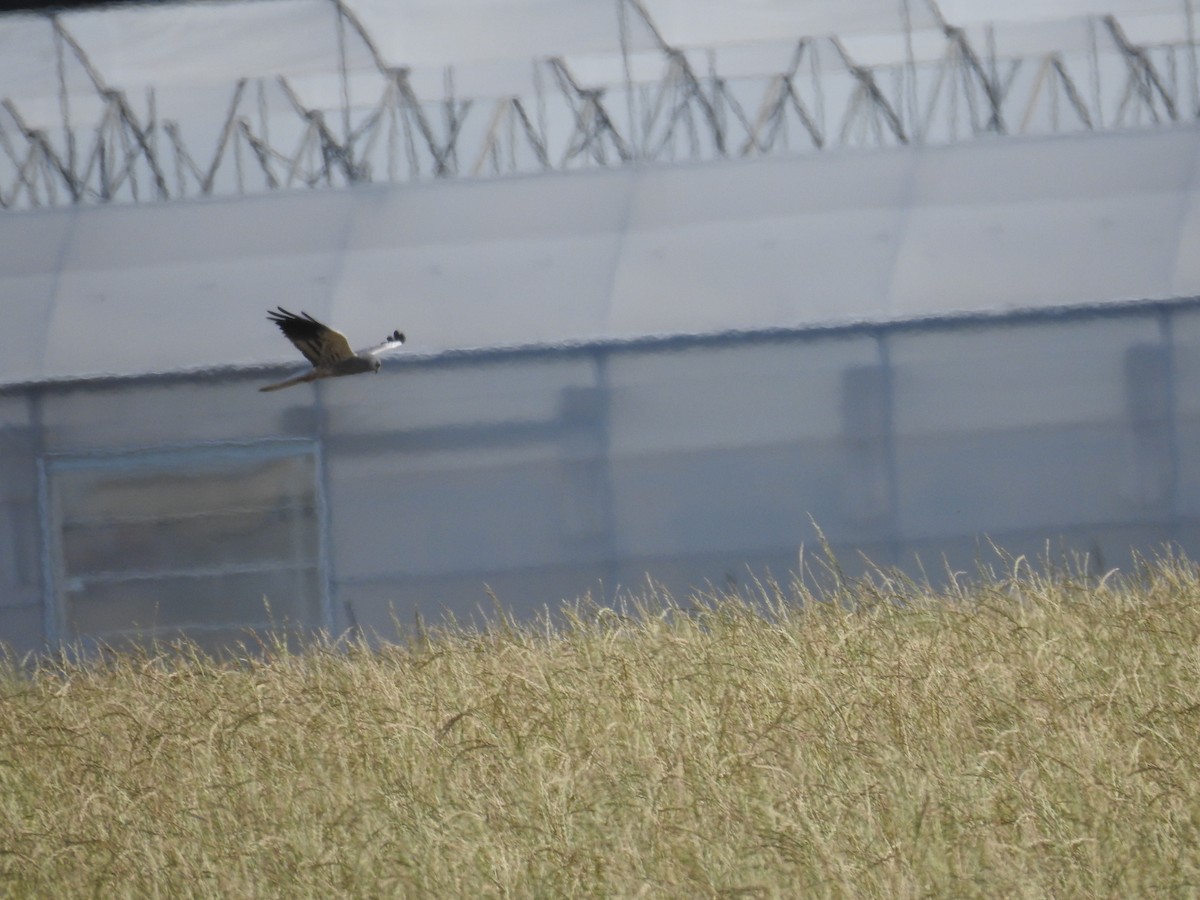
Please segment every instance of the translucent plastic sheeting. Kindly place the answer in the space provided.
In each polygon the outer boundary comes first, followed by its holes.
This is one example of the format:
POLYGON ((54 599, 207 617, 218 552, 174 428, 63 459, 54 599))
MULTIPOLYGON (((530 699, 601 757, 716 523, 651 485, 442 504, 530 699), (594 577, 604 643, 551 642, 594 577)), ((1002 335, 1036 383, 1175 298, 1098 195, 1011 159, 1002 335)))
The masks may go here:
POLYGON ((356 347, 376 343, 396 328, 410 335, 409 353, 434 354, 450 349, 573 342, 657 334, 717 332, 1200 294, 1200 264, 1193 250, 1200 227, 1196 165, 1200 133, 1179 129, 839 154, 387 187, 379 186, 219 200, 32 212, 0 217, 0 280, 9 316, 0 340, 0 383, 106 374, 133 374, 301 360, 263 317, 275 305, 308 312, 343 330, 356 347))
POLYGON ((989 544, 1032 558, 1077 553, 1095 575, 1173 542, 1195 559, 1200 551, 1200 310, 1196 300, 1065 312, 756 335, 735 335, 415 359, 368 377, 339 379, 264 396, 248 372, 11 387, 0 393, 0 640, 30 649, 47 639, 130 633, 139 627, 198 629, 215 641, 267 622, 264 601, 293 627, 355 628, 387 636, 450 613, 463 617, 500 604, 523 619, 587 593, 609 603, 652 582, 682 599, 695 589, 754 591, 754 579, 787 578, 820 555, 819 527, 849 573, 874 563, 938 581, 998 560, 989 544))
MULTIPOLYGON (((334 73, 344 59, 353 71, 375 66, 370 51, 354 32, 339 34, 335 4, 327 0, 243 0, 239 2, 145 5, 59 14, 63 25, 111 88, 134 89, 229 82, 239 77, 301 76, 311 72, 334 73)), ((436 68, 560 56, 608 55, 620 50, 622 31, 630 51, 657 48, 657 39, 632 8, 617 0, 462 0, 451 4, 429 0, 344 0, 344 5, 366 29, 385 65, 436 68)), ((771 0, 642 0, 662 39, 674 46, 688 47, 772 41, 830 34, 895 36, 907 29, 937 30, 941 24, 924 0, 771 0)), ((946 0, 938 5, 948 23, 970 27, 993 21, 1010 30, 1003 49, 1026 54, 1049 38, 1057 21, 1089 15, 1114 14, 1148 42, 1184 33, 1185 0, 1074 0, 1070 2, 999 3, 994 0, 946 0)), ((44 16, 12 15, 0 18, 0 79, 9 98, 56 97, 58 81, 53 33, 44 16)), ((86 74, 74 63, 66 73, 68 89, 91 90, 86 74)))

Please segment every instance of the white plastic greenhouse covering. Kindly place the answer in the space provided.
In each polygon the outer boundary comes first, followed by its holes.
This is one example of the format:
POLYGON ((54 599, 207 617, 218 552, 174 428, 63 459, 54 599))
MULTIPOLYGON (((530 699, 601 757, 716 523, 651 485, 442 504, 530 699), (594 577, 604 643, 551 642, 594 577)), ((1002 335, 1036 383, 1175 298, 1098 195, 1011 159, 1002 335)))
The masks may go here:
MULTIPOLYGON (((60 13, 67 29, 111 82, 125 88, 228 82, 230 76, 297 75, 335 70, 345 48, 352 68, 370 64, 364 48, 340 47, 332 0, 233 0, 191 4, 142 5, 60 13)), ((622 38, 616 0, 354 0, 340 1, 364 26, 386 64, 416 69, 518 62, 546 56, 599 57, 617 52, 622 38)), ((783 36, 840 34, 856 42, 864 63, 882 60, 904 44, 893 39, 910 26, 919 47, 921 31, 939 27, 925 0, 640 0, 661 35, 672 46, 686 47, 775 42, 783 36)), ((1139 43, 1153 43, 1180 34, 1187 9, 1185 0, 1073 0, 1006 2, 991 0, 941 0, 936 5, 946 20, 965 27, 996 24, 1000 48, 1024 52, 1040 45, 1066 51, 1079 37, 1075 20, 1088 15, 1117 14, 1139 43)), ((0 80, 8 97, 53 96, 57 90, 53 36, 40 15, 9 15, 0 20, 0 80)), ((653 49, 653 36, 630 25, 625 37, 635 49, 653 49)))
MULTIPOLYGON (((857 62, 864 65, 928 61, 945 50, 941 23, 931 8, 936 6, 944 20, 980 38, 986 25, 988 47, 1001 55, 1081 51, 1093 40, 1083 17, 1116 14, 1133 42, 1151 46, 1194 34, 1193 0, 1074 0, 1003 2, 988 0, 866 0, 639 0, 652 27, 617 0, 339 0, 369 38, 369 45, 340 20, 333 0, 213 0, 192 4, 150 4, 61 13, 58 18, 102 82, 136 97, 151 87, 174 119, 204 118, 213 105, 228 105, 229 85, 237 79, 285 76, 313 105, 324 107, 369 96, 377 79, 377 64, 407 70, 422 97, 435 92, 453 65, 459 96, 483 98, 528 92, 530 60, 559 57, 603 85, 639 75, 638 54, 657 50, 659 39, 677 48, 730 48, 725 74, 762 75, 793 52, 797 37, 838 35, 857 62), (350 80, 345 88, 331 74, 344 67, 350 80)), ((75 121, 92 121, 100 108, 91 74, 76 62, 61 63, 57 34, 39 14, 0 17, 0 86, 30 126, 52 128, 59 122, 63 89, 75 121)))
POLYGON ((5 383, 283 362, 296 355, 262 319, 277 304, 331 321, 363 347, 398 328, 407 332, 413 353, 684 333, 707 333, 1200 294, 1200 180, 1197 175, 1200 134, 1193 127, 1059 139, 1005 139, 994 143, 672 167, 652 167, 389 188, 373 187, 143 206, 106 206, 0 216, 0 290, 5 298, 7 327, 0 331, 0 381, 5 383))
POLYGON ((853 566, 860 550, 880 565, 971 570, 992 541, 1013 552, 1080 551, 1101 569, 1171 541, 1200 550, 1200 312, 1196 175, 1197 133, 1180 129, 882 152, 135 206, 108 206, 0 216, 5 304, 0 405, 0 638, 16 647, 186 632, 217 648, 270 624, 391 635, 415 616, 470 615, 491 593, 520 616, 586 592, 607 601, 652 579, 679 595, 697 587, 735 588, 766 571, 784 578, 816 540, 815 524, 853 566), (412 349, 374 375, 260 395, 254 388, 302 363, 264 316, 276 304, 325 318, 365 345, 400 327, 412 349))
MULTIPOLYGON (((1193 126, 1165 125, 1071 136, 978 138, 969 143, 290 192, 184 201, 90 205, 0 213, 0 641, 21 652, 55 644, 188 634, 215 648, 247 638, 247 628, 328 629, 391 637, 414 621, 499 603, 523 617, 589 592, 604 603, 654 582, 681 597, 696 587, 752 591, 755 577, 786 577, 822 533, 850 571, 870 560, 938 580, 987 558, 989 539, 1012 553, 1083 552, 1093 574, 1171 542, 1200 557, 1200 133, 1193 126), (261 394, 255 388, 304 364, 264 315, 277 305, 314 314, 365 346, 400 328, 410 344, 379 373, 261 394)), ((204 79, 187 47, 211 48, 204 22, 222 20, 231 68, 253 60, 262 74, 337 64, 336 28, 279 30, 278 57, 238 38, 280 10, 332 17, 329 3, 281 1, 193 7, 170 41, 126 41, 133 21, 164 35, 160 9, 65 15, 90 57, 122 89, 204 79)), ((408 3, 421 28, 389 29, 381 0, 348 0, 389 60, 431 66, 472 60, 483 74, 543 52, 612 53, 617 41, 610 2, 477 3, 472 17, 445 18, 442 3, 408 3)), ((646 0, 669 42, 750 41, 797 29, 790 2, 693 3, 646 0)), ((803 3, 827 27, 869 43, 876 31, 896 31, 897 2, 803 3)), ((45 22, 0 20, 0 80, 45 58, 45 22)), ((1180 3, 1133 5, 1126 28, 1179 30, 1180 3)), ((969 25, 985 4, 942 0, 944 14, 969 25)), ((1082 2, 1054 4, 1065 15, 1113 8, 1082 2)), ((1046 4, 1006 4, 1014 18, 1032 18, 1046 4)))

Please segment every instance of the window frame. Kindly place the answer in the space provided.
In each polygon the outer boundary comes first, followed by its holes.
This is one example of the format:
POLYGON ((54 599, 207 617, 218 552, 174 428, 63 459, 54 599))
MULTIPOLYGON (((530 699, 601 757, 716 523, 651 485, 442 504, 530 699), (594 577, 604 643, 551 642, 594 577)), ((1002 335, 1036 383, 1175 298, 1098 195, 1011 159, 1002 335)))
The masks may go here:
MULTIPOLYGON (((329 546, 329 508, 326 489, 327 479, 321 441, 309 438, 268 438, 248 441, 219 441, 44 453, 37 458, 37 502, 42 531, 42 567, 45 640, 48 646, 61 647, 70 630, 67 623, 68 606, 64 592, 69 580, 64 555, 64 527, 55 493, 54 477, 60 472, 99 471, 107 470, 132 472, 151 466, 168 469, 175 465, 185 472, 189 460, 202 464, 213 460, 252 463, 299 457, 311 457, 313 476, 313 495, 316 535, 316 622, 306 623, 307 628, 331 630, 333 623, 332 570, 329 546)), ((97 640, 80 634, 74 641, 97 640)))

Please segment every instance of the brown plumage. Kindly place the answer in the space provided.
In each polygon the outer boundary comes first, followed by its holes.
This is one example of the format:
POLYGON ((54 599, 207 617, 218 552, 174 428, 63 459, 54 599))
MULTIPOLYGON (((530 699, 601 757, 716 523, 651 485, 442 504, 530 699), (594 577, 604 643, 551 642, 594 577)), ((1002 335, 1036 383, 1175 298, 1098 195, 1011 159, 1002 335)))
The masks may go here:
POLYGON ((382 343, 369 349, 356 352, 352 350, 345 336, 318 321, 306 313, 297 315, 279 306, 276 311, 269 311, 268 316, 313 366, 311 370, 280 382, 262 387, 259 391, 272 391, 323 378, 379 371, 380 365, 379 354, 398 347, 404 343, 405 336, 396 330, 382 343))

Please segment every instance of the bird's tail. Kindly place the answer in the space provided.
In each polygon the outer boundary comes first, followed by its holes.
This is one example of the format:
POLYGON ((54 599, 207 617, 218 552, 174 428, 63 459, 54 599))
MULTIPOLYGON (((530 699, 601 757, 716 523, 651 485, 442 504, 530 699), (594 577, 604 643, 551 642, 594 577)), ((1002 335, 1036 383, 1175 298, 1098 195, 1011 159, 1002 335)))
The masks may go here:
POLYGON ((266 392, 278 390, 298 384, 314 380, 316 376, 315 372, 309 371, 277 383, 272 384, 259 388, 259 392, 266 392))

